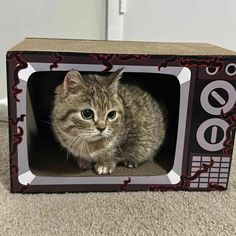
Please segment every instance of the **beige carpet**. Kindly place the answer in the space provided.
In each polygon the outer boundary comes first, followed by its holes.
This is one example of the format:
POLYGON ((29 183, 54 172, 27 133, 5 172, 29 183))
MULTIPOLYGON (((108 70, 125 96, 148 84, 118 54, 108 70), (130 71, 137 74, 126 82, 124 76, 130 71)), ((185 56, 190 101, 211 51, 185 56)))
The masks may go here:
POLYGON ((236 235, 236 161, 234 157, 231 175, 229 189, 223 192, 135 192, 109 193, 88 193, 66 194, 10 194, 9 189, 8 141, 7 132, 7 125, 1 122, 0 127, 0 235, 65 235, 133 235, 169 235, 173 236, 178 235, 218 235, 236 235))

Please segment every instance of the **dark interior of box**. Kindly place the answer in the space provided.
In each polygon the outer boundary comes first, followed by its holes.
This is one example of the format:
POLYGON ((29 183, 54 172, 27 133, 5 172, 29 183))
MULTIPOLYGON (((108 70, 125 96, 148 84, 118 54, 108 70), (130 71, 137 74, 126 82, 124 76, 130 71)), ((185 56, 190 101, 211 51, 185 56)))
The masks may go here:
MULTIPOLYGON (((64 176, 98 176, 90 170, 80 170, 72 156, 68 156, 66 151, 58 143, 55 139, 51 127, 50 115, 52 109, 54 93, 55 88, 62 82, 66 73, 65 71, 58 71, 54 72, 36 72, 32 74, 28 81, 27 102, 27 130, 28 152, 29 163, 31 171, 37 175, 64 176)), ((112 175, 117 176, 140 176, 163 175, 169 172, 172 168, 174 162, 179 113, 180 87, 178 79, 174 75, 169 75, 150 73, 124 73, 121 82, 135 84, 146 90, 155 98, 164 103, 168 110, 168 129, 165 143, 160 152, 154 159, 154 161, 145 163, 137 168, 129 169, 123 166, 118 166, 112 175)))

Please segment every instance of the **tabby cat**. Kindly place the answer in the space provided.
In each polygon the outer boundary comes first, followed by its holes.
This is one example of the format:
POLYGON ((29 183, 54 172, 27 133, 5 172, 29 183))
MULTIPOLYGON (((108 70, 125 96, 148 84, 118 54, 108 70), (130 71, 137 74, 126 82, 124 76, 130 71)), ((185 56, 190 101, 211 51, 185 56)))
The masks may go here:
POLYGON ((134 168, 146 161, 152 160, 159 150, 166 136, 167 120, 163 107, 148 93, 134 85, 121 83, 123 70, 116 71, 107 76, 102 76, 96 73, 82 76, 78 71, 72 70, 67 73, 62 84, 56 88, 53 109, 51 117, 53 131, 60 144, 70 152, 75 157, 78 164, 81 169, 92 169, 98 174, 111 174, 115 169, 118 163, 122 163, 129 168, 134 168))

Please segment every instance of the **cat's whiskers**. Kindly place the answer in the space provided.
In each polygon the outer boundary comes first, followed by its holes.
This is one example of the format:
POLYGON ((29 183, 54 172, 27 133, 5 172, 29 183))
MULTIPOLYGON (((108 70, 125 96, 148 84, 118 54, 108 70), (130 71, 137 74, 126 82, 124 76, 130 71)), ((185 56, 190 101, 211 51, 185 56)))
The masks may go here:
POLYGON ((68 161, 69 157, 69 152, 70 151, 66 150, 66 163, 68 161))
MULTIPOLYGON (((95 161, 96 159, 90 150, 88 145, 86 145, 86 150, 91 158, 95 161)), ((92 131, 92 134, 86 137, 89 138, 94 137, 94 133, 92 131)))
POLYGON ((79 134, 75 136, 69 145, 69 149, 72 149, 74 147, 74 143, 78 142, 77 141, 77 138, 78 140, 81 136, 81 134, 79 134))
MULTIPOLYGON (((81 142, 82 144, 84 141, 84 136, 80 134, 76 136, 73 140, 72 144, 70 146, 71 151, 72 150, 79 144, 80 144, 80 150, 82 146, 83 149, 81 142)), ((74 157, 76 158, 77 157, 73 154, 74 157)), ((71 152, 73 153, 73 151, 71 152)))
POLYGON ((72 149, 78 145, 79 143, 81 146, 81 142, 85 141, 84 140, 84 136, 82 135, 78 135, 80 136, 75 136, 79 138, 76 138, 75 142, 73 144, 72 149))
POLYGON ((80 145, 80 149, 82 149, 84 140, 84 137, 82 136, 80 136, 76 141, 74 145, 73 144, 73 148, 79 144, 80 145))
MULTIPOLYGON (((114 149, 113 145, 111 145, 110 152, 110 159, 112 159, 113 149, 114 149)), ((111 142, 111 138, 109 137, 107 138, 109 143, 111 142)))
POLYGON ((80 147, 80 149, 79 147, 81 153, 85 153, 89 154, 90 157, 94 160, 95 160, 94 156, 91 153, 87 144, 87 136, 83 135, 80 135, 76 140, 74 143, 74 146, 73 144, 72 149, 78 145, 79 143, 80 147))
POLYGON ((112 133, 113 132, 108 129, 102 134, 106 137, 110 137, 112 133))
MULTIPOLYGON (((109 150, 109 154, 111 160, 113 156, 113 154, 114 147, 112 144, 110 149, 109 150)), ((107 136, 106 139, 108 142, 108 143, 112 142, 112 138, 109 136, 107 136)))

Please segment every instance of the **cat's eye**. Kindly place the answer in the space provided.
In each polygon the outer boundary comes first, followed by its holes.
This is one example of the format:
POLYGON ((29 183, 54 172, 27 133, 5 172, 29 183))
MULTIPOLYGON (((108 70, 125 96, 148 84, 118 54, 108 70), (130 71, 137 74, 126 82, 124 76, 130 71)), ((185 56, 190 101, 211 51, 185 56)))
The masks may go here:
POLYGON ((81 117, 82 115, 83 119, 87 119, 88 120, 93 118, 94 116, 94 114, 92 110, 90 109, 85 109, 81 111, 81 117))
POLYGON ((107 116, 108 119, 114 119, 116 116, 117 112, 115 111, 110 111, 107 116))

